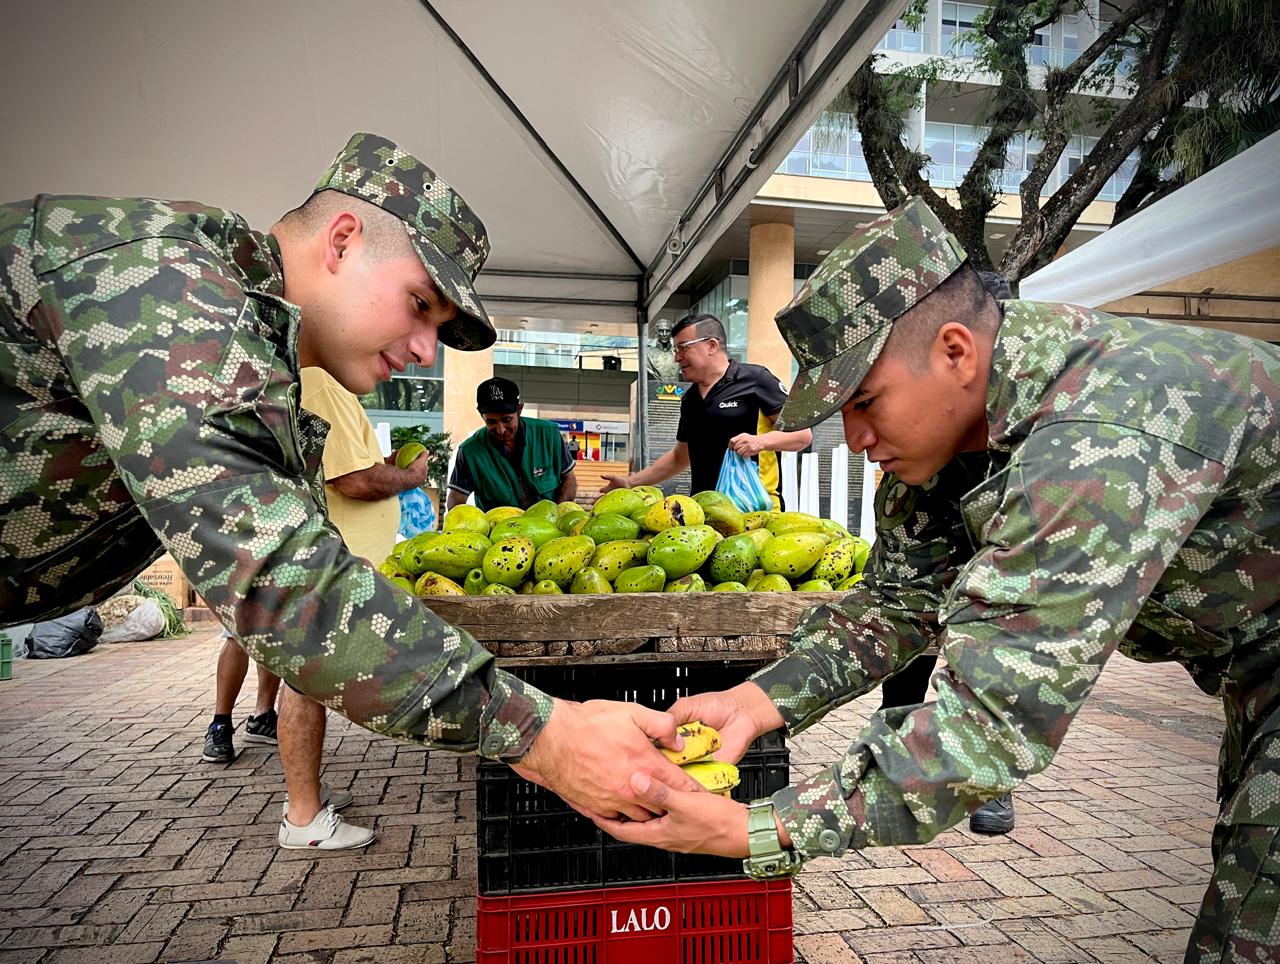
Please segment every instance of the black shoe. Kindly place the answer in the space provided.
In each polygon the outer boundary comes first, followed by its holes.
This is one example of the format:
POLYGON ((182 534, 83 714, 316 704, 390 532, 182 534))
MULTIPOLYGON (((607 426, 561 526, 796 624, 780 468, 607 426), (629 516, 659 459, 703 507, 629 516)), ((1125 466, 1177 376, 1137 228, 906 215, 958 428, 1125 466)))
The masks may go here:
POLYGON ((232 728, 225 724, 215 723, 210 725, 205 738, 202 760, 206 762, 223 763, 231 763, 235 758, 235 752, 232 735, 232 728))
POLYGON ((273 745, 277 745, 277 712, 272 709, 261 715, 248 717, 245 726, 244 738, 246 742, 273 745))
POLYGON ((972 814, 970 820, 970 828, 973 832, 987 834, 1006 834, 1014 828, 1014 815, 1012 795, 1011 793, 990 800, 972 814))

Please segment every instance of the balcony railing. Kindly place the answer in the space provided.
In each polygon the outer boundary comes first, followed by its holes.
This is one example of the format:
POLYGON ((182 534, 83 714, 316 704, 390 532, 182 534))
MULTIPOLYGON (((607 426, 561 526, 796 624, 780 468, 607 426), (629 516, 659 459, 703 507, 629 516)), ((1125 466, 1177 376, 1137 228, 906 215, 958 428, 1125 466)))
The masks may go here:
POLYGON ((894 28, 889 31, 886 35, 877 45, 877 49, 882 50, 910 53, 933 53, 933 47, 930 33, 894 28))

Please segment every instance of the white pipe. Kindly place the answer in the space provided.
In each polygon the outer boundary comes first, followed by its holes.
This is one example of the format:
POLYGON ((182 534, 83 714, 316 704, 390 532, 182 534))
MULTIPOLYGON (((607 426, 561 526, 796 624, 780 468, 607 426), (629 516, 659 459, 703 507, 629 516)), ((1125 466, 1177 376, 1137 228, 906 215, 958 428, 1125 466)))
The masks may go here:
POLYGON ((848 462, 849 450, 847 445, 842 444, 833 448, 831 455, 832 465, 830 483, 831 508, 829 518, 847 528, 848 512, 848 462))
POLYGON ((787 509, 798 509, 797 462, 797 452, 782 452, 779 462, 780 484, 780 489, 783 502, 787 509))
POLYGON ((874 544, 875 540, 875 496, 876 484, 875 479, 876 463, 869 462, 864 453, 863 457, 863 479, 860 508, 860 526, 858 535, 874 544))
POLYGON ((814 498, 817 462, 817 455, 811 452, 802 454, 800 461, 801 467, 800 478, 799 511, 817 515, 817 509, 814 498))

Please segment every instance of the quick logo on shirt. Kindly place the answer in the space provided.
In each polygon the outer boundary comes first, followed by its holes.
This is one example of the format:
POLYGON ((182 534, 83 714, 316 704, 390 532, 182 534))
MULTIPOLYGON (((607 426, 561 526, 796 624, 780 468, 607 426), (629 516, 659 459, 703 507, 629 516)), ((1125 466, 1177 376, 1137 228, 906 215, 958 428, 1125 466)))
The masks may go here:
POLYGON ((724 409, 735 408, 739 407, 739 402, 735 400, 734 401, 720 402, 718 406, 720 409, 724 409))

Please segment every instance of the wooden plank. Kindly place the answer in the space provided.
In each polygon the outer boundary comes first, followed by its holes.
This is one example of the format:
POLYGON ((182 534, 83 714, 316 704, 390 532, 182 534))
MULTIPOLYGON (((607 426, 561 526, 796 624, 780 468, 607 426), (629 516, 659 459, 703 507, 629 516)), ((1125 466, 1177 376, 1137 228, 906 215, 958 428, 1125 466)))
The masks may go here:
POLYGON ((452 596, 424 597, 420 601, 448 623, 464 628, 481 641, 543 641, 621 639, 642 637, 727 636, 789 635, 807 609, 842 598, 840 593, 670 593, 466 597, 452 596))
POLYGON ((641 653, 621 655, 598 655, 587 658, 571 655, 536 657, 499 657, 496 661, 497 665, 504 668, 570 665, 637 664, 671 663, 678 664, 709 662, 760 664, 769 663, 782 653, 728 651, 723 652, 675 653, 641 653))

